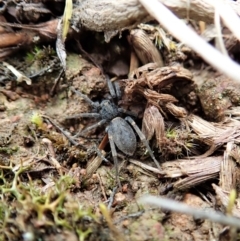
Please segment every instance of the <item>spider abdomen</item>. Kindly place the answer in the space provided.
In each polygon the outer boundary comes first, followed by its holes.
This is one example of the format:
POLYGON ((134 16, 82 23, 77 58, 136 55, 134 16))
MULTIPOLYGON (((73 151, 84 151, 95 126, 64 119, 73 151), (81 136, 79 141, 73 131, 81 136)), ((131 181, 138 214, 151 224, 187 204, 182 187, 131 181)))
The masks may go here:
POLYGON ((134 153, 136 149, 137 143, 136 136, 133 130, 129 124, 123 119, 120 117, 115 117, 110 123, 108 128, 108 132, 111 137, 118 148, 118 149, 127 155, 132 156, 134 153))

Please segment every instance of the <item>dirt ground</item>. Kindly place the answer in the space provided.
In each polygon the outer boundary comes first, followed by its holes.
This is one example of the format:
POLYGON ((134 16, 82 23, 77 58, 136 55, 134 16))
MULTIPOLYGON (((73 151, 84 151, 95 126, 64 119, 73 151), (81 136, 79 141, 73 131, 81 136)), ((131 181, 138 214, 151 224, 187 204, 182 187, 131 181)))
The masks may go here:
MULTIPOLYGON (((240 218, 237 196, 233 201, 236 205, 229 210, 229 202, 231 190, 239 191, 239 138, 240 124, 239 120, 240 86, 226 77, 216 72, 198 56, 186 47, 173 40, 170 51, 165 44, 158 48, 163 66, 152 63, 141 64, 131 71, 130 62, 134 48, 134 38, 127 31, 113 38, 110 43, 105 43, 103 34, 86 31, 80 40, 81 49, 74 40, 66 42, 67 58, 66 70, 64 74, 53 44, 33 46, 5 59, 0 69, 0 240, 70 240, 107 240, 145 241, 150 240, 240 240, 238 232, 224 225, 138 203, 139 198, 146 194, 162 196, 180 201, 192 207, 200 208, 206 211, 214 209, 240 218), (104 124, 84 133, 85 129, 99 121, 97 118, 76 117, 81 113, 100 113, 98 108, 102 109, 101 119, 108 118, 107 109, 100 104, 107 100, 119 109, 117 115, 121 117, 122 122, 118 121, 113 132, 109 134, 113 127, 113 117, 104 124), (133 130, 135 126, 123 119, 127 116, 131 116, 146 138, 147 142, 142 141, 135 130, 133 138, 127 128, 133 130), (107 83, 108 77, 116 90, 120 90, 121 96, 114 98, 111 94, 107 83), (117 166, 118 174, 116 179, 116 168, 113 157, 114 152, 110 144, 111 138, 115 144, 118 162, 117 166), (71 90, 72 87, 86 96, 95 103, 95 108, 78 94, 71 90), (25 75, 17 79, 9 65, 25 75), (136 146, 132 155, 128 154, 135 142, 136 146), (74 136, 80 131, 79 137, 74 136), (128 142, 129 136, 133 140, 128 142)), ((236 52, 232 52, 230 56, 239 62, 236 52)))

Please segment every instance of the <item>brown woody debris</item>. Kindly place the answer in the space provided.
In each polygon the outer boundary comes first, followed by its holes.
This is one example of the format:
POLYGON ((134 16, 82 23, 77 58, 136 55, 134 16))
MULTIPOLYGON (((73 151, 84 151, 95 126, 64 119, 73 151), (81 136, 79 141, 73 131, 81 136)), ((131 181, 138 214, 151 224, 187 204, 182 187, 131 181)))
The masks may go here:
POLYGON ((161 114, 158 109, 154 106, 148 106, 150 107, 146 108, 144 113, 142 125, 142 130, 147 140, 151 140, 155 134, 158 148, 160 149, 164 142, 165 134, 164 120, 161 114))

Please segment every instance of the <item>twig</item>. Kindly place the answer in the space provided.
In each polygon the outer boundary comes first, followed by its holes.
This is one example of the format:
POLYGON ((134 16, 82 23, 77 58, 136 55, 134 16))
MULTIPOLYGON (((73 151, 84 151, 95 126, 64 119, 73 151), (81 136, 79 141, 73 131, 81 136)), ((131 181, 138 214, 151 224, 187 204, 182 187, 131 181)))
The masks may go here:
MULTIPOLYGON (((135 213, 130 214, 120 218, 120 219, 113 223, 116 225, 123 221, 127 219, 133 218, 137 218, 143 215, 146 211, 147 210, 143 210, 135 213)), ((153 209, 149 209, 148 211, 152 210, 153 209)))
POLYGON ((240 67, 233 61, 228 57, 222 54, 209 44, 207 43, 201 38, 192 30, 178 18, 167 8, 157 0, 147 1, 149 0, 139 0, 151 15, 165 28, 175 37, 185 44, 192 48, 196 52, 207 62, 221 72, 225 74, 234 80, 240 82, 240 77, 239 75, 240 71, 240 67))
POLYGON ((61 76, 62 77, 64 73, 64 69, 62 69, 54 81, 54 83, 50 91, 50 96, 54 96, 54 95, 56 92, 57 87, 58 87, 61 80, 61 76))
POLYGON ((129 162, 130 162, 142 168, 143 169, 145 169, 152 172, 157 174, 164 175, 165 173, 164 171, 160 171, 160 170, 154 167, 144 164, 144 163, 131 158, 130 160, 129 158, 129 162))
POLYGON ((170 199, 148 195, 147 195, 140 198, 139 201, 146 204, 153 205, 160 207, 164 209, 193 216, 194 218, 199 219, 208 219, 214 222, 220 223, 226 225, 228 225, 240 228, 240 219, 233 217, 227 216, 219 212, 214 211, 212 208, 211 212, 209 209, 206 211, 202 209, 194 208, 190 207, 187 205, 170 199))
POLYGON ((117 187, 114 187, 109 199, 109 203, 107 208, 110 209, 112 206, 114 199, 114 197, 118 189, 117 187))
POLYGON ((50 140, 47 138, 43 138, 42 140, 42 144, 43 143, 47 145, 49 151, 51 164, 57 169, 60 175, 63 175, 62 171, 62 167, 58 161, 57 161, 53 145, 51 141, 52 140, 50 140))
POLYGON ((101 177, 98 172, 97 175, 99 182, 102 192, 102 193, 104 197, 105 202, 107 199, 106 193, 104 187, 101 177))

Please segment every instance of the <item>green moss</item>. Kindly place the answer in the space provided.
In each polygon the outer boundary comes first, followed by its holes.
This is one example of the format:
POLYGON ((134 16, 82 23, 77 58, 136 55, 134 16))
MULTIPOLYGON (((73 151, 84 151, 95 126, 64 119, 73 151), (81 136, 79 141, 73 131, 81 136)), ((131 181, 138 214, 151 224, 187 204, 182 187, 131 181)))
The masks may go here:
POLYGON ((92 209, 83 206, 71 195, 70 188, 74 185, 74 181, 69 175, 64 175, 54 182, 55 185, 43 192, 43 188, 35 188, 40 185, 38 181, 28 180, 27 182, 22 179, 23 178, 22 174, 27 170, 23 166, 14 172, 12 166, 6 167, 4 172, 3 168, 0 172, 0 232, 2 236, 0 240, 3 240, 11 236, 11 240, 18 240, 22 234, 27 234, 31 230, 32 230, 31 234, 39 240, 44 238, 45 231, 51 229, 51 232, 57 232, 67 230, 73 232, 82 241, 87 239, 94 229, 94 225, 97 221, 97 219, 93 213, 92 209), (36 225, 39 225, 43 228, 39 230, 36 225), (13 220, 15 221, 13 226, 13 220))

